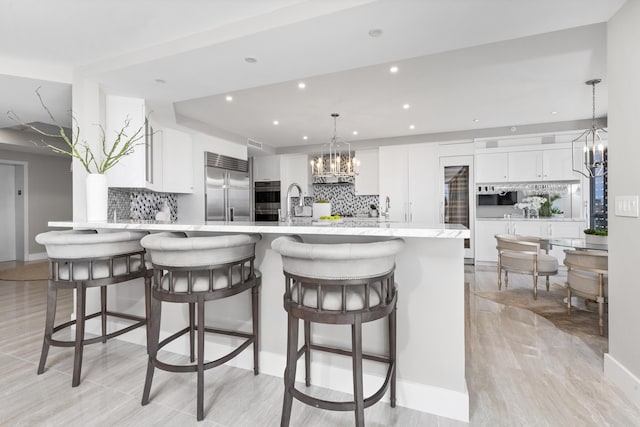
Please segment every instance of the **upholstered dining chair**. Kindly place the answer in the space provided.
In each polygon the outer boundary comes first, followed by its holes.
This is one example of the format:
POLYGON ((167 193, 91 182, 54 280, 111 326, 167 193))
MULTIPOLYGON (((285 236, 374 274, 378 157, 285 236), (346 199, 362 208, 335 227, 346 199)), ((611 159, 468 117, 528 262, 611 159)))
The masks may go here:
POLYGON ((567 267, 567 309, 568 315, 571 315, 571 300, 572 294, 598 302, 598 319, 599 333, 602 337, 604 333, 604 304, 607 303, 608 295, 608 254, 604 252, 573 250, 568 249, 564 251, 565 257, 564 263, 567 267))
POLYGON ((498 277, 498 289, 501 290, 502 280, 502 273, 504 270, 505 284, 505 288, 508 287, 508 272, 532 275, 533 281, 533 292, 534 300, 537 300, 537 284, 539 276, 546 276, 546 288, 549 292, 549 276, 558 274, 558 261, 555 257, 548 254, 549 246, 545 241, 536 237, 517 235, 506 235, 496 235, 498 255, 498 263, 497 267, 498 277))

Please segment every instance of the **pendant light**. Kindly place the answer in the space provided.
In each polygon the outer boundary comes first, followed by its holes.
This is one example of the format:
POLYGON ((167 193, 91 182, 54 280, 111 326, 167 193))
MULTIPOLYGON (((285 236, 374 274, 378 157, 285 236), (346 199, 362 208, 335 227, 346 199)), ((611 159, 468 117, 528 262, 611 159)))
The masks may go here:
POLYGON ((606 141, 602 139, 601 132, 607 133, 606 129, 597 127, 595 112, 595 87, 602 79, 593 79, 585 82, 585 84, 592 86, 592 120, 591 127, 583 132, 582 134, 572 141, 572 162, 573 170, 588 178, 593 178, 602 176, 606 173, 605 168, 607 154, 606 141), (574 160, 575 153, 581 153, 581 167, 576 169, 576 163, 574 160))
POLYGON ((351 177, 358 175, 360 161, 356 159, 350 148, 350 143, 342 139, 337 136, 337 123, 338 113, 331 113, 334 123, 334 131, 333 135, 328 143, 323 145, 320 155, 314 159, 310 161, 312 176, 320 178, 328 178, 351 177))

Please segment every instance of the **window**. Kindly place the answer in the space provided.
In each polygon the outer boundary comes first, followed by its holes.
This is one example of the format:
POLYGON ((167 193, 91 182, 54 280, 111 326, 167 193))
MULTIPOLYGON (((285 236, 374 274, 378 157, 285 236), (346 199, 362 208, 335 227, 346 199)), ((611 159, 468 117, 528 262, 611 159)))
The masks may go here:
MULTIPOLYGON (((603 154, 604 158, 603 166, 598 168, 594 171, 596 175, 601 175, 590 180, 590 198, 591 202, 590 211, 590 228, 601 230, 608 230, 608 179, 607 174, 608 170, 608 155, 606 149, 603 154), (600 173, 600 169, 604 169, 603 173, 600 173)), ((596 157, 600 157, 598 153, 596 157)))

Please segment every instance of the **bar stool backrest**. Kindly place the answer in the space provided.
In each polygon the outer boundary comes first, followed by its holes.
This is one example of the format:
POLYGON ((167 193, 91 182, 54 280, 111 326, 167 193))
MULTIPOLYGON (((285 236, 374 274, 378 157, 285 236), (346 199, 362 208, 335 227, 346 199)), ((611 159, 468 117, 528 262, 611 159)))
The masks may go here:
POLYGON ((144 250, 139 241, 148 234, 144 232, 123 231, 104 233, 98 233, 94 230, 66 230, 64 231, 50 231, 36 235, 36 241, 46 247, 48 258, 81 259, 106 257, 135 252, 141 252, 144 250))

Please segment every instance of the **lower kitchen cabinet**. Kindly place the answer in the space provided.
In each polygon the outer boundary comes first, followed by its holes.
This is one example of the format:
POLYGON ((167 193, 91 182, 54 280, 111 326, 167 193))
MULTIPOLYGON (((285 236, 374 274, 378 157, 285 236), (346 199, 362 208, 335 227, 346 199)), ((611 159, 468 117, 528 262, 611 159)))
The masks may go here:
MULTIPOLYGON (((501 220, 489 219, 485 220, 479 219, 476 222, 476 245, 475 260, 481 262, 497 262, 497 255, 495 234, 515 234, 546 238, 579 238, 583 237, 584 221, 579 220, 573 221, 518 220, 501 220)), ((554 247, 549 253, 557 258, 561 266, 564 259, 564 248, 554 247)))

